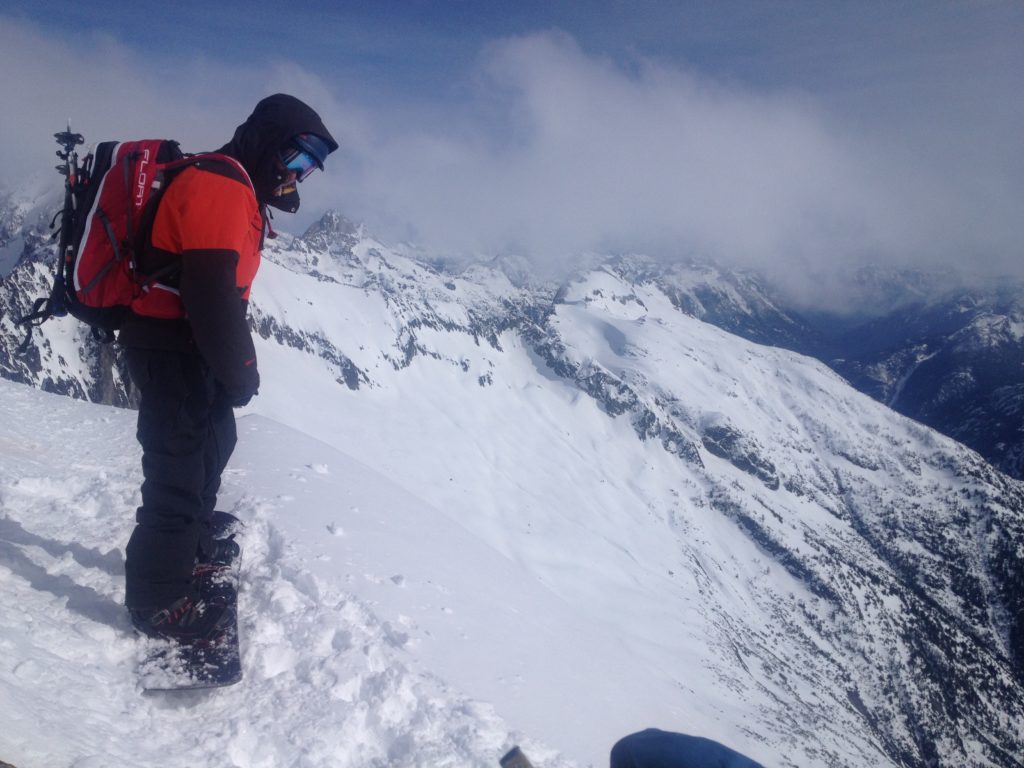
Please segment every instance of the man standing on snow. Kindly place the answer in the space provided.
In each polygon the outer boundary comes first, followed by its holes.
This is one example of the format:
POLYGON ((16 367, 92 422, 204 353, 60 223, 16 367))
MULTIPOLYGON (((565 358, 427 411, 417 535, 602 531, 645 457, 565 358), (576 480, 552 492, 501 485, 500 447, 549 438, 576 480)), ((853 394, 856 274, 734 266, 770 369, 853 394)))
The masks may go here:
POLYGON ((268 228, 268 205, 292 213, 300 207, 297 184, 319 168, 338 146, 315 111, 293 96, 279 94, 263 99, 217 155, 205 157, 178 174, 162 196, 153 225, 151 241, 140 261, 145 274, 169 274, 135 301, 117 340, 125 347, 129 374, 141 397, 137 436, 143 450, 142 502, 126 552, 126 604, 135 627, 148 636, 184 641, 214 641, 234 619, 234 600, 200 600, 198 574, 212 566, 227 566, 238 554, 238 546, 230 539, 217 538, 211 523, 221 476, 237 441, 233 408, 246 405, 260 386, 255 351, 246 316, 250 287, 258 268, 264 235, 268 228))

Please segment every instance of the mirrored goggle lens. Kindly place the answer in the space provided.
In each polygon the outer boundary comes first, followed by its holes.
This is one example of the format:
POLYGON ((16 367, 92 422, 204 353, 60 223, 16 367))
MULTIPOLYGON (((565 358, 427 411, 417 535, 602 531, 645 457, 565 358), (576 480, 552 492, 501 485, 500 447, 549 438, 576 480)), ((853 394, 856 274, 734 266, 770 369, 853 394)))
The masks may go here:
POLYGON ((285 168, 296 173, 297 180, 301 181, 308 177, 311 173, 319 167, 315 158, 306 152, 301 150, 296 147, 288 147, 281 151, 281 160, 285 168))
POLYGON ((307 152, 316 158, 321 169, 323 168, 325 160, 332 150, 328 144, 316 134, 300 134, 294 137, 293 142, 299 149, 307 152))

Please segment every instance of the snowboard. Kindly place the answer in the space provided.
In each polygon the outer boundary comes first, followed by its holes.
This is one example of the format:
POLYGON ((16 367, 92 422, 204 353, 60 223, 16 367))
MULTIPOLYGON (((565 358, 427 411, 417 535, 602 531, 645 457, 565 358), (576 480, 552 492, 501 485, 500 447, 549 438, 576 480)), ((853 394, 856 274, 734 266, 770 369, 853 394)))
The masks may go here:
MULTIPOLYGON (((242 671, 237 618, 237 594, 240 578, 240 553, 230 567, 211 572, 198 572, 194 578, 200 579, 200 595, 204 599, 229 597, 232 617, 225 635, 215 644, 185 643, 154 641, 138 667, 143 691, 184 691, 225 687, 238 683, 242 678, 242 671)), ((215 538, 222 538, 241 532, 242 524, 238 518, 226 512, 215 511, 209 527, 215 538)))

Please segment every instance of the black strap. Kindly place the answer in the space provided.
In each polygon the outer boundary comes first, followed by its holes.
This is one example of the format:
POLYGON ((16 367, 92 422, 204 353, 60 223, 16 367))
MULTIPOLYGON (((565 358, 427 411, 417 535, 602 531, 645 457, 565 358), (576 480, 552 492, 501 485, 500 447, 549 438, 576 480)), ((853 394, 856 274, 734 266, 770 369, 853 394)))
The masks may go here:
POLYGON ((122 261, 122 256, 120 248, 120 244, 117 239, 113 230, 112 225, 106 213, 101 209, 97 209, 97 215, 100 219, 109 240, 114 251, 114 261, 122 261))
POLYGON ((158 270, 150 274, 141 276, 141 282, 145 285, 152 285, 169 276, 181 270, 181 264, 180 260, 176 263, 169 264, 158 270))
POLYGON ((91 328, 91 335, 96 341, 102 344, 109 344, 114 342, 116 337, 113 331, 93 325, 91 328))
POLYGON ((33 304, 31 311, 17 320, 14 325, 25 325, 26 329, 26 334, 24 339, 17 348, 17 354, 23 355, 27 352, 32 340, 34 328, 40 325, 54 315, 49 296, 37 299, 33 304))
POLYGON ((110 260, 99 270, 85 287, 80 291, 83 295, 88 294, 95 286, 109 271, 120 259, 116 258, 110 260))
POLYGON ((33 303, 31 311, 17 320, 15 325, 27 325, 31 326, 38 325, 53 314, 49 306, 49 297, 43 297, 38 299, 33 303))

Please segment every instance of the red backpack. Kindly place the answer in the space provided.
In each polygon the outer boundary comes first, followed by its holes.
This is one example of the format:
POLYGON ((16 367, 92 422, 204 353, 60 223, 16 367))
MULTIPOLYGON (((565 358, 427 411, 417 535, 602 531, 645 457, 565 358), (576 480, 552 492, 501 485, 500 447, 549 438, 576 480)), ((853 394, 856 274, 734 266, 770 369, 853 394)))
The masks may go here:
MULTIPOLYGON (((83 142, 82 137, 69 131, 55 135, 65 151, 57 153, 66 164, 57 167, 66 177, 64 210, 61 215, 57 269, 50 296, 36 300, 31 312, 16 321, 30 329, 53 316, 71 315, 91 326, 95 337, 109 342, 128 314, 131 303, 148 286, 177 269, 175 264, 154 274, 140 274, 137 259, 148 243, 160 198, 176 174, 208 155, 183 155, 176 141, 152 140, 101 143, 79 165, 75 146, 83 142)), ((30 335, 21 346, 28 346, 30 335)))

